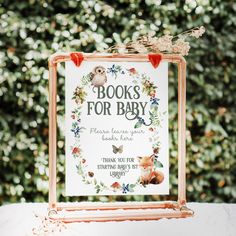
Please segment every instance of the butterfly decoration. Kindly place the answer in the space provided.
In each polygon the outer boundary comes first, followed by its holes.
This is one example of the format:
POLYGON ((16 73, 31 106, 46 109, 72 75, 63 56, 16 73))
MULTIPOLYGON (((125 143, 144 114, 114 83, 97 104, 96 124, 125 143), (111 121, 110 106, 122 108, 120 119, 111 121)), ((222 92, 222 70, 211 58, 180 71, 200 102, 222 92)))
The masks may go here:
POLYGON ((122 153, 123 151, 123 145, 122 145, 118 147, 117 147, 114 145, 112 145, 113 153, 117 154, 118 153, 122 153))
POLYGON ((142 125, 149 126, 153 123, 152 122, 151 120, 150 123, 146 123, 144 119, 140 117, 137 117, 138 121, 135 125, 134 128, 138 128, 142 126, 142 125))
POLYGON ((122 193, 126 193, 129 192, 129 184, 124 184, 123 182, 122 187, 122 193))

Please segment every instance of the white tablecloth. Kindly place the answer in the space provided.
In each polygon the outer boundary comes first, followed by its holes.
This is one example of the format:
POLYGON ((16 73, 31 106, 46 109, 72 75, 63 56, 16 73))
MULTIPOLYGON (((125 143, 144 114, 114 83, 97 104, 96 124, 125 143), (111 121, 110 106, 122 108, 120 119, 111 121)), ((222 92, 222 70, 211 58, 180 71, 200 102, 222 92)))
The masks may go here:
MULTIPOLYGON (((183 236, 187 235, 196 236, 236 236, 236 204, 217 204, 195 203, 189 203, 187 206, 195 211, 194 217, 182 219, 163 219, 156 221, 135 221, 113 222, 99 223, 101 222, 83 223, 78 223, 66 224, 66 229, 62 229, 62 232, 45 235, 63 235, 94 236, 124 236, 128 235, 137 236, 183 236)), ((26 203, 24 204, 13 204, 0 207, 0 236, 25 236, 34 235, 32 229, 40 227, 42 218, 47 215, 47 203, 26 203), (35 217, 35 214, 41 217, 35 217)))

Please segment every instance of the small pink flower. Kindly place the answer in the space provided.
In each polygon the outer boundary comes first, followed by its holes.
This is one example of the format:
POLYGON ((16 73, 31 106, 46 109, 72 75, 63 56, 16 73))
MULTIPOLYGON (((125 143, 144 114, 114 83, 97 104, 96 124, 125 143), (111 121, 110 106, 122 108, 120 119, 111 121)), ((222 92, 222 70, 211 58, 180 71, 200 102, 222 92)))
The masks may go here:
POLYGON ((110 186, 115 189, 120 189, 121 187, 121 185, 117 182, 115 182, 110 186))
POLYGON ((79 154, 80 152, 80 148, 76 147, 74 147, 72 151, 72 154, 79 154))
POLYGON ((152 97, 155 97, 156 94, 155 91, 150 91, 149 95, 152 97))
POLYGON ((137 74, 137 72, 135 68, 130 68, 129 71, 131 74, 137 74))

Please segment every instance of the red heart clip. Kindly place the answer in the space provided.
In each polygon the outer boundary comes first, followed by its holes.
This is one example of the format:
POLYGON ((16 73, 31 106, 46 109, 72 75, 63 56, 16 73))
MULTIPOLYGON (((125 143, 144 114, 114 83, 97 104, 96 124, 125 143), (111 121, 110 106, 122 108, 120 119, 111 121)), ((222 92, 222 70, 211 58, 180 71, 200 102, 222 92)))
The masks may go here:
POLYGON ((155 69, 156 68, 157 68, 160 63, 161 59, 162 59, 162 55, 160 54, 148 54, 148 58, 151 63, 155 69))
POLYGON ((71 59, 75 64, 75 65, 79 67, 84 59, 84 57, 82 53, 74 52, 76 53, 71 53, 70 55, 71 59))

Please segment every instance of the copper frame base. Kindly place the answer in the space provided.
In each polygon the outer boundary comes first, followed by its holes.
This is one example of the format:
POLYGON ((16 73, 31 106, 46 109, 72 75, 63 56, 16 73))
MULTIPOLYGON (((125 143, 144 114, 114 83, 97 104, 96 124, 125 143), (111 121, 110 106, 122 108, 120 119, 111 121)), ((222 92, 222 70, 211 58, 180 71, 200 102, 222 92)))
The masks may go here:
MULTIPOLYGON (((56 180, 57 173, 56 169, 57 151, 57 94, 57 64, 63 62, 71 60, 69 53, 55 53, 49 59, 49 217, 53 220, 60 220, 64 222, 87 222, 96 221, 100 222, 111 221, 138 220, 157 220, 161 218, 183 218, 193 216, 194 212, 186 207, 186 168, 185 164, 186 152, 186 147, 185 142, 186 136, 185 132, 186 120, 186 61, 182 56, 173 54, 166 54, 162 55, 162 60, 167 62, 176 63, 178 67, 178 202, 151 202, 103 203, 57 203, 56 194, 56 180)), ((85 61, 109 61, 120 62, 118 61, 148 62, 148 54, 87 54, 83 54, 85 61)))
POLYGON ((139 203, 135 202, 121 203, 92 203, 79 203, 75 204, 67 203, 61 204, 57 206, 58 211, 53 210, 49 211, 49 218, 52 220, 57 220, 62 221, 66 223, 79 222, 97 222, 120 221, 133 220, 137 221, 146 220, 158 220, 162 218, 168 218, 166 219, 177 218, 184 218, 193 216, 194 212, 190 209, 185 206, 179 207, 176 202, 147 202, 139 203))

